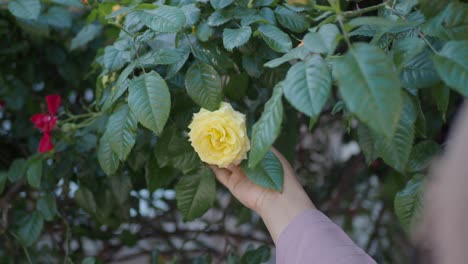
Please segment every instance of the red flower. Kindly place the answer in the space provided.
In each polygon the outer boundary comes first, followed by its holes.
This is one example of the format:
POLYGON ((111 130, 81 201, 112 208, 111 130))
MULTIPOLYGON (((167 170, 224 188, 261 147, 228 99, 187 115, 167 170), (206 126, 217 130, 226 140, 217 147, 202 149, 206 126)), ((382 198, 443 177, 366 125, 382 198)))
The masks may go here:
POLYGON ((58 95, 50 95, 46 97, 49 114, 41 113, 33 115, 30 119, 32 123, 44 133, 39 145, 39 152, 42 153, 52 150, 54 146, 51 140, 51 131, 55 126, 58 118, 55 116, 61 103, 61 97, 58 95))
POLYGON ((0 100, 0 109, 4 108, 5 106, 5 101, 4 100, 0 100))

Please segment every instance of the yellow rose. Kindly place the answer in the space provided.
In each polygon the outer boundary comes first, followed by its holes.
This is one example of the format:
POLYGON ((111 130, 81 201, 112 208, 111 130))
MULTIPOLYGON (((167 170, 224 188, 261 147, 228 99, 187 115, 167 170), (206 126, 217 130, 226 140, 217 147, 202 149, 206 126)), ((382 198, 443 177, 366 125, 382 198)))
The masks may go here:
POLYGON ((226 168, 230 164, 238 165, 245 158, 250 146, 245 123, 245 115, 238 112, 233 109, 230 104, 223 102, 218 110, 212 112, 202 108, 199 112, 194 114, 193 119, 190 125, 189 139, 193 147, 198 154, 201 160, 209 164, 217 165, 222 168, 226 168))

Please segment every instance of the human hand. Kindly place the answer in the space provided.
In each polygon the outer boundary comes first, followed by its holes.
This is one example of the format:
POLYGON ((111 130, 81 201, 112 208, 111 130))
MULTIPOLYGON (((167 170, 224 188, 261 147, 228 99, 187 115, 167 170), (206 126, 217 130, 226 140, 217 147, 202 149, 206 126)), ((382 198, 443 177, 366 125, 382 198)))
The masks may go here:
POLYGON ((283 229, 299 214, 305 210, 310 209, 315 209, 315 207, 296 178, 294 171, 288 161, 276 150, 272 148, 272 151, 280 161, 283 167, 284 175, 283 191, 282 193, 257 185, 247 178, 242 169, 238 166, 231 166, 226 169, 222 169, 215 166, 211 167, 217 178, 242 204, 259 214, 264 221, 274 241, 276 241, 283 229))

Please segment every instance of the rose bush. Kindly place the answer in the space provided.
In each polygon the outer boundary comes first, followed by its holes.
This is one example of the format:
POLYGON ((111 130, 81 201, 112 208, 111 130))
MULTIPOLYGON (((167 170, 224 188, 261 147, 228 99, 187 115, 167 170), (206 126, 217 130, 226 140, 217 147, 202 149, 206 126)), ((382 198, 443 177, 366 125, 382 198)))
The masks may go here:
MULTIPOLYGON (((443 148, 446 134, 461 102, 467 94, 467 5, 464 1, 406 0, 322 1, 222 0, 200 1, 83 1, 86 5, 77 0, 9 0, 1 3, 0 16, 0 158, 1 258, 6 263, 59 260, 78 262, 90 255, 103 262, 114 261, 125 247, 135 249, 138 254, 151 255, 154 260, 181 262, 214 260, 247 263, 257 263, 268 259, 268 247, 245 250, 247 246, 239 241, 267 244, 272 242, 259 235, 264 228, 257 218, 218 188, 211 172, 194 151, 188 136, 193 114, 203 109, 215 114, 223 100, 245 115, 246 129, 250 139, 250 149, 242 166, 251 180, 266 187, 282 191, 282 171, 269 149, 274 145, 294 164, 309 194, 326 213, 339 219, 347 231, 380 263, 406 263, 412 249, 404 233, 417 223, 422 185, 431 159, 443 148), (35 117, 34 124, 43 132, 35 130, 29 120, 34 113, 45 113, 44 96, 57 93, 62 96, 62 110, 49 109, 46 128, 35 117), (344 156, 343 146, 356 146, 360 147, 351 158, 344 156), (206 241, 208 235, 224 240, 224 247, 206 241), (196 222, 198 229, 185 225, 182 220, 196 222), (231 230, 232 222, 248 229, 231 230), (45 145, 43 154, 36 153, 41 141, 45 145), (48 139, 53 128, 54 148, 48 139)), ((248 148, 244 140, 232 159, 236 162, 248 148)), ((216 138, 220 129, 211 134, 216 138)))

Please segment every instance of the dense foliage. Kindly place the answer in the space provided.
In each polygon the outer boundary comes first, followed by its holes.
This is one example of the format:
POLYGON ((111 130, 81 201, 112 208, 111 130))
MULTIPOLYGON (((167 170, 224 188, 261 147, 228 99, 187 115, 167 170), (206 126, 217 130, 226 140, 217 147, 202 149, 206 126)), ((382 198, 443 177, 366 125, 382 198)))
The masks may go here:
POLYGON ((442 150, 447 129, 463 97, 468 95, 468 3, 448 0, 326 1, 225 0, 121 1, 35 0, 2 0, 0 4, 0 203, 0 255, 2 263, 50 263, 50 259, 79 264, 87 255, 86 263, 115 261, 124 248, 136 254, 149 254, 154 262, 204 263, 226 259, 231 263, 259 263, 269 259, 270 248, 259 244, 272 245, 259 219, 228 196, 216 182, 211 172, 199 159, 187 140, 187 127, 193 114, 201 108, 216 110, 222 101, 227 101, 246 115, 252 143, 248 159, 242 166, 254 182, 279 191, 282 187, 282 172, 277 160, 268 150, 273 144, 293 162, 307 190, 318 206, 338 221, 380 263, 405 263, 410 247, 402 230, 409 231, 417 220, 421 205, 422 183, 426 177, 429 161, 442 150), (49 132, 37 130, 29 120, 34 113, 47 113, 45 95, 61 94, 62 106, 57 114, 58 120, 50 134, 55 149, 44 153, 37 152, 40 138, 49 132), (330 147, 336 134, 340 142, 359 142, 360 151, 355 157, 340 159, 330 147), (256 249, 246 249, 246 242, 252 242, 256 249), (373 228, 364 232, 362 222, 373 228), (232 231, 232 225, 238 225, 239 231, 232 231))

